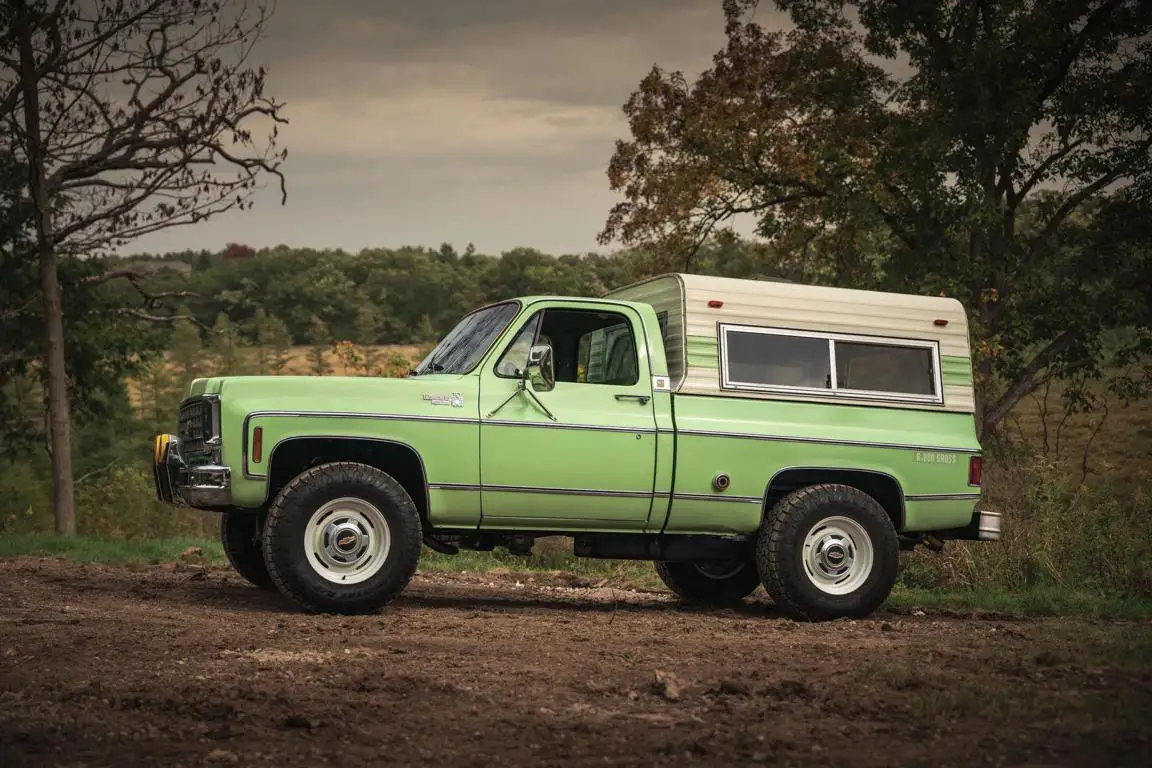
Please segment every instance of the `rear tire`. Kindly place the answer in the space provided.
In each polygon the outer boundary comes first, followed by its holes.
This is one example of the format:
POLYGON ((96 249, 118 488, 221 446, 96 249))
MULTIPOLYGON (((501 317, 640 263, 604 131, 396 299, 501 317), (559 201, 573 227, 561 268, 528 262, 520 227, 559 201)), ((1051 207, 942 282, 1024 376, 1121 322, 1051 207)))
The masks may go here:
POLYGON ((757 565, 766 590, 782 612, 796 618, 815 621, 866 617, 884 603, 896 581, 899 559, 899 543, 891 518, 875 499, 858 489, 838 484, 822 484, 801 488, 784 497, 770 512, 761 529, 757 544, 757 565))
POLYGON ((750 560, 729 562, 700 562, 655 561, 654 565, 657 573, 665 585, 686 602, 715 603, 736 602, 748 596, 762 584, 754 562, 750 560))
POLYGON ((271 590, 276 588, 265 564, 261 544, 261 514, 256 510, 230 510, 221 513, 220 539, 225 554, 232 568, 243 578, 258 588, 271 590))
POLYGON ((368 465, 351 462, 334 462, 307 469, 284 487, 270 506, 263 534, 263 552, 271 577, 280 591, 307 611, 356 614, 375 612, 390 602, 408 585, 417 568, 422 542, 421 522, 415 504, 400 484, 388 474, 368 465))

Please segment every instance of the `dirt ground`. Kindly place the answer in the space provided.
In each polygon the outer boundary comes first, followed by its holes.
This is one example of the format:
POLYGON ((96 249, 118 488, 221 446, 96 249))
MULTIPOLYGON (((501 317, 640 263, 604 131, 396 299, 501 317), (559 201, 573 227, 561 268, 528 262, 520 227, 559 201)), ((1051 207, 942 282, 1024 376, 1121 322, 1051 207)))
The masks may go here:
POLYGON ((627 592, 550 577, 420 574, 399 601, 380 615, 354 618, 303 615, 279 597, 248 586, 225 569, 184 566, 137 568, 80 565, 38 558, 0 562, 0 766, 402 765, 501 766, 724 765, 976 766, 981 765, 1145 765, 1152 750, 1152 625, 1082 620, 1028 620, 893 609, 866 621, 805 625, 779 618, 763 596, 738 609, 689 610, 662 593, 627 592))

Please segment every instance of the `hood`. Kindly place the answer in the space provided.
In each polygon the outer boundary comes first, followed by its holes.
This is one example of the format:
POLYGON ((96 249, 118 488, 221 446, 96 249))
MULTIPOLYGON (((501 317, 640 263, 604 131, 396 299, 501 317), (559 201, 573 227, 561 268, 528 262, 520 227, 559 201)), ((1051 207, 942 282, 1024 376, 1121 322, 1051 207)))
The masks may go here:
MULTIPOLYGON (((279 411, 322 411, 334 413, 362 413, 413 414, 427 412, 431 400, 450 397, 454 393, 465 394, 462 388, 469 384, 468 377, 452 374, 429 374, 416 377, 390 378, 335 376, 238 376, 195 379, 189 386, 185 396, 218 395, 223 409, 230 412, 279 411)), ((469 391, 465 401, 476 408, 476 400, 469 391)))

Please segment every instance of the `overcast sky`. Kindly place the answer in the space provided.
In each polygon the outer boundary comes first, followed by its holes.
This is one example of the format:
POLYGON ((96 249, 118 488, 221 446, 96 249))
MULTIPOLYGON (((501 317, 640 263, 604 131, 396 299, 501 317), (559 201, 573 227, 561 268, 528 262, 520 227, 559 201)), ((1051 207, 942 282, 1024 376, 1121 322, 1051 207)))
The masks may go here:
POLYGON ((287 149, 288 203, 281 207, 271 184, 252 210, 141 239, 124 250, 132 252, 221 247, 232 240, 257 247, 279 245, 349 248, 452 244, 462 250, 471 240, 481 252, 496 253, 522 244, 557 254, 598 250, 595 238, 616 198, 609 190, 605 171, 616 139, 629 135, 620 108, 653 63, 693 75, 709 66, 711 56, 724 44, 721 0, 281 0, 260 53, 269 70, 269 92, 287 103, 283 138, 287 149))

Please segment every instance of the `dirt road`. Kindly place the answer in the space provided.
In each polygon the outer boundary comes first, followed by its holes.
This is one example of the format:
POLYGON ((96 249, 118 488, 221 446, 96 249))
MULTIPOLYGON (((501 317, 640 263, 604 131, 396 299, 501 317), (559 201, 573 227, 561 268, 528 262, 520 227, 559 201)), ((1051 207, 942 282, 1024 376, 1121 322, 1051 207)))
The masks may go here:
POLYGON ((806 625, 780 619, 760 597, 739 610, 687 611, 662 594, 565 587, 562 582, 518 582, 516 577, 419 575, 403 598, 381 615, 351 618, 302 615, 277 596, 249 587, 227 571, 173 566, 135 569, 29 559, 0 562, 0 766, 403 765, 500 766, 737 765, 1139 765, 1152 753, 1152 626, 1075 620, 1036 621, 890 611, 867 621, 806 625))

